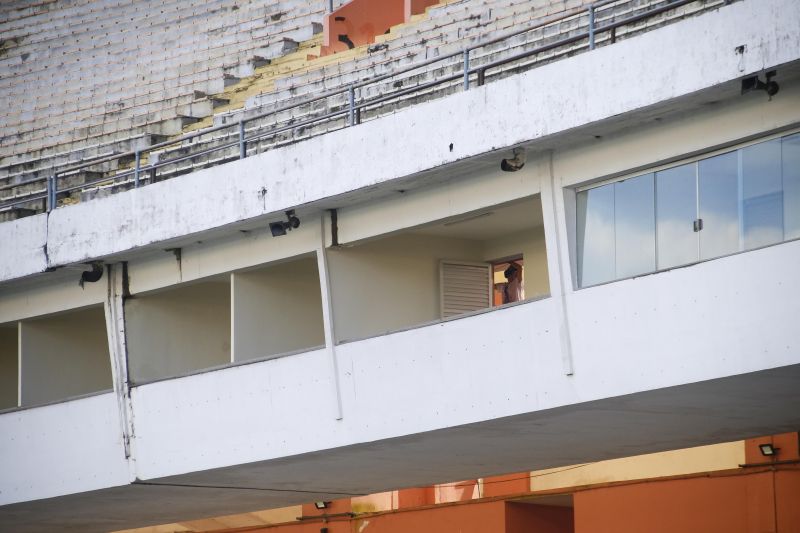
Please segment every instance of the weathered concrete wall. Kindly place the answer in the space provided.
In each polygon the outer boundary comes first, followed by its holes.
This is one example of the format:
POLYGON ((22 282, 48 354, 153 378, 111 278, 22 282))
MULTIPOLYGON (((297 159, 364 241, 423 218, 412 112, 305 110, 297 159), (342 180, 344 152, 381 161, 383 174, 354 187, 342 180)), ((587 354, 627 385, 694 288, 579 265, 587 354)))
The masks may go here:
MULTIPOLYGON (((683 21, 616 44, 442 100, 423 104, 404 112, 239 161, 99 200, 56 210, 48 217, 38 217, 24 224, 27 233, 39 236, 35 244, 15 242, 17 232, 0 225, 3 240, 22 253, 0 258, 0 281, 41 272, 44 266, 62 265, 113 254, 216 228, 377 185, 466 158, 531 140, 546 143, 548 138, 588 124, 597 124, 597 133, 604 133, 601 121, 627 113, 630 125, 643 120, 634 114, 660 104, 668 111, 670 101, 800 57, 800 46, 795 29, 800 23, 800 5, 790 0, 748 1, 728 5, 717 11, 683 21), (731 52, 743 43, 747 46, 743 57, 731 52), (619 90, 636 79, 637 91, 619 90), (46 234, 48 256, 40 243, 46 234), (416 135, 393 135, 405 131, 414 131, 416 135)), ((760 121, 743 123, 729 134, 729 141, 797 121, 796 113, 786 95, 780 95, 759 113, 760 121)), ((659 155, 677 157, 684 153, 679 138, 663 145, 659 155)))
POLYGON ((28 406, 61 400, 69 397, 112 389, 111 372, 105 321, 102 308, 96 307, 88 309, 23 321, 20 332, 20 380, 21 406, 28 406))
POLYGON ((262 269, 233 273, 232 278, 232 335, 233 345, 232 360, 237 362, 305 349, 315 348, 325 344, 320 285, 317 258, 313 256, 289 261, 262 269))
POLYGON ((127 301, 125 306, 130 379, 136 381, 152 380, 225 364, 231 362, 231 289, 229 279, 224 278, 174 287, 168 290, 140 295, 127 301))

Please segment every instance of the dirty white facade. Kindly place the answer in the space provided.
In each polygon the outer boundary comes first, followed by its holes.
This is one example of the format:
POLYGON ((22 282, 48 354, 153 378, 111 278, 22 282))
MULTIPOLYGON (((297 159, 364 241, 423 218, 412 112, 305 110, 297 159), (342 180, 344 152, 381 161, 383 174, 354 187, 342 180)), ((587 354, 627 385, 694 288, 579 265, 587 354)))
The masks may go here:
MULTIPOLYGON (((795 430, 800 424, 799 242, 792 227, 800 215, 800 7, 796 0, 740 0, 638 35, 370 121, 157 183, 0 224, 0 417, 0 529, 37 532, 72 524, 76 531, 103 531, 172 521, 202 509, 214 515, 534 468, 545 468, 795 430), (714 213, 684 220, 699 254, 663 267, 659 175, 689 164, 697 190, 703 188, 703 163, 726 154, 734 159, 735 244, 711 253, 714 213), (652 246, 653 265, 619 270, 586 281, 594 219, 582 193, 653 175, 651 218, 652 245, 625 241, 621 227, 609 230, 622 247, 652 246), (524 259, 526 300, 443 318, 442 261, 483 265, 516 257, 524 259), (771 160, 778 169, 781 235, 747 241, 746 155, 765 144, 777 147, 771 160), (761 90, 742 93, 742 80, 774 70, 781 90, 771 98, 761 90), (500 161, 523 146, 527 163, 516 172, 501 172, 500 161), (273 238, 268 224, 283 220, 294 209, 301 226, 273 238), (77 283, 95 261, 105 268, 100 280, 77 283)), ((616 220, 623 221, 625 204, 617 196, 616 220)), ((701 214, 708 197, 694 198, 701 214)))

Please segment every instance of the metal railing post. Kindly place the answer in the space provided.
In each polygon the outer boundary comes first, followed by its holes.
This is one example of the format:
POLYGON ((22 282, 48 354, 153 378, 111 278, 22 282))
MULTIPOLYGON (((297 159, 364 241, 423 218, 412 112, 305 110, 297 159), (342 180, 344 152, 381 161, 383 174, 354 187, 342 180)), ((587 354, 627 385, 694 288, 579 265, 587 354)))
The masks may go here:
POLYGON ((134 187, 137 188, 140 186, 140 180, 139 173, 140 175, 141 158, 141 154, 139 149, 135 149, 135 158, 134 181, 134 187))
POLYGON ((49 176, 47 182, 46 210, 49 214, 56 206, 56 180, 57 174, 52 175, 54 176, 49 176))
POLYGON ((470 49, 468 48, 464 50, 463 56, 463 60, 464 90, 469 90, 469 57, 470 49))
POLYGON ((355 91, 353 85, 348 86, 349 113, 348 116, 348 125, 351 126, 355 125, 355 91))
POLYGON ((244 120, 240 119, 239 122, 239 153, 240 159, 243 159, 247 157, 247 147, 245 137, 245 125, 244 120))
POLYGON ((595 11, 594 4, 590 4, 588 7, 588 23, 589 45, 589 49, 594 51, 595 47, 595 11))

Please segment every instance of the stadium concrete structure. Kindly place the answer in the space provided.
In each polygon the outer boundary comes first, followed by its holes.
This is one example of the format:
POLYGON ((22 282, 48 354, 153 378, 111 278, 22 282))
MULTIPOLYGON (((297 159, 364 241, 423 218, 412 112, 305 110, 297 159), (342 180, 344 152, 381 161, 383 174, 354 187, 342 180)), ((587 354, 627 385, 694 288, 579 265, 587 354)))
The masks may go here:
POLYGON ((0 4, 0 419, 0 531, 244 531, 308 532, 483 531, 523 532, 800 531, 800 275, 800 3, 796 0, 425 0, 332 2, 313 0, 132 1, 20 0, 0 4))

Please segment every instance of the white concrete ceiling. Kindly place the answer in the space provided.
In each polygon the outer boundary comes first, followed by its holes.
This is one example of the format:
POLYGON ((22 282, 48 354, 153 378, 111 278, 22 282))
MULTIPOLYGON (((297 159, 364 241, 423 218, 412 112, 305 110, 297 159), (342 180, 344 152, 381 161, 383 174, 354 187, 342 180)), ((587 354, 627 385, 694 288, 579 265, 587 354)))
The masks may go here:
POLYGON ((534 229, 543 225, 541 203, 537 197, 471 212, 454 218, 428 225, 412 230, 413 233, 453 238, 481 240, 495 239, 521 231, 534 229))

